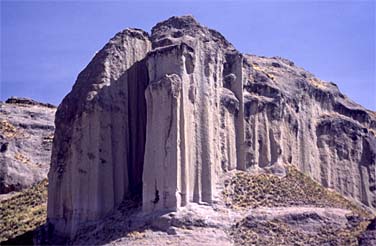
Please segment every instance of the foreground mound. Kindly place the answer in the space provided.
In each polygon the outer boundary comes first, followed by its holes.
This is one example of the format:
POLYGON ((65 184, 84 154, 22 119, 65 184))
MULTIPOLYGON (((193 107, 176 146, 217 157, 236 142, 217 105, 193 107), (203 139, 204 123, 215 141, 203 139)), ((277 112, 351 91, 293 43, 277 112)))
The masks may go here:
POLYGON ((286 176, 281 177, 271 174, 263 174, 255 175, 251 173, 243 172, 236 172, 233 177, 225 182, 224 196, 226 205, 236 209, 243 208, 274 207, 305 206, 341 208, 354 211, 362 216, 368 216, 369 214, 366 209, 362 209, 360 204, 356 204, 346 199, 338 193, 325 188, 298 170, 293 166, 287 166, 287 171, 286 176))
POLYGON ((0 242, 10 239, 15 239, 4 243, 5 244, 15 241, 19 241, 17 237, 21 236, 21 240, 23 234, 27 233, 28 243, 32 243, 33 233, 39 226, 45 223, 46 218, 47 196, 47 180, 43 180, 32 187, 19 192, 9 194, 0 201, 0 242))
POLYGON ((225 182, 224 197, 227 206, 236 210, 247 211, 245 217, 231 227, 230 234, 234 239, 236 245, 335 245, 359 245, 360 234, 365 231, 373 216, 371 212, 361 206, 346 199, 336 192, 327 189, 303 174, 292 166, 288 166, 286 176, 282 178, 269 174, 253 175, 249 173, 241 172, 234 174, 232 178, 225 182))

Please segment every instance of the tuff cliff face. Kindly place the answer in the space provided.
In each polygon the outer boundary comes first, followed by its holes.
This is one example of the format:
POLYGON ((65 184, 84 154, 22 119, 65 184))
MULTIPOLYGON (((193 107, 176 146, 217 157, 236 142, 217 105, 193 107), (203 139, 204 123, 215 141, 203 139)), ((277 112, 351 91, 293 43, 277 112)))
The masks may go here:
POLYGON ((30 99, 13 97, 8 99, 5 103, 0 102, 0 195, 14 191, 19 191, 32 185, 46 178, 49 169, 53 135, 54 127, 53 120, 56 109, 53 105, 40 103, 30 99))
POLYGON ((222 174, 235 169, 253 172, 268 170, 284 175, 284 164, 293 164, 322 184, 358 201, 372 209, 376 208, 375 180, 376 140, 376 114, 352 102, 342 94, 334 84, 321 81, 289 61, 281 58, 266 58, 240 54, 220 33, 200 25, 190 16, 171 18, 155 25, 150 36, 139 29, 128 29, 115 35, 80 74, 72 90, 65 98, 58 109, 55 122, 56 127, 49 178, 48 218, 57 234, 73 237, 80 224, 102 218, 127 198, 135 200, 142 197, 143 212, 174 210, 192 203, 212 205, 216 201, 218 194, 217 186, 222 174))
POLYGON ((145 152, 143 179, 143 206, 145 210, 168 209, 183 206, 190 202, 212 204, 215 191, 216 178, 223 169, 233 169, 238 166, 243 168, 241 140, 244 136, 243 132, 242 103, 242 56, 220 34, 201 26, 190 17, 172 18, 153 27, 151 38, 154 49, 145 57, 148 69, 149 83, 145 93, 147 104, 147 120, 145 152))
POLYGON ((146 107, 145 106, 144 91, 148 82, 148 76, 145 63, 142 59, 151 48, 150 42, 147 33, 136 29, 130 29, 119 33, 100 51, 96 55, 91 63, 80 73, 71 93, 66 96, 58 108, 55 121, 56 129, 51 161, 51 168, 49 174, 48 218, 54 224, 58 231, 68 234, 75 232, 78 223, 97 219, 103 216, 119 204, 124 198, 141 189, 142 183, 143 156, 146 107))
POLYGON ((246 81, 244 85, 246 137, 246 163, 262 167, 275 163, 288 163, 293 164, 326 187, 332 188, 346 196, 351 197, 374 209, 376 208, 375 184, 376 139, 375 135, 376 123, 375 112, 370 111, 353 102, 340 92, 335 84, 321 81, 302 69, 295 66, 290 61, 279 58, 267 58, 245 55, 245 59, 252 65, 252 79, 246 81))

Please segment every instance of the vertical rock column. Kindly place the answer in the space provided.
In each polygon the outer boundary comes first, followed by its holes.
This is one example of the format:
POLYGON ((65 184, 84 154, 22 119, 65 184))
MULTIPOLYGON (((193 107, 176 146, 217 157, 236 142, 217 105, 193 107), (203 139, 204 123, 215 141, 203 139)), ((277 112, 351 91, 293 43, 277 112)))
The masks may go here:
POLYGON ((174 208, 180 203, 180 197, 177 184, 178 180, 183 177, 178 176, 178 170, 181 164, 179 157, 180 152, 178 146, 180 138, 179 133, 179 114, 181 90, 181 79, 177 74, 163 76, 161 79, 152 82, 148 87, 145 93, 147 102, 148 119, 144 174, 143 175, 143 206, 144 210, 152 210, 156 209, 160 210, 174 208))
POLYGON ((207 77, 203 76, 204 70, 197 58, 200 50, 195 50, 182 42, 181 44, 159 48, 148 54, 147 60, 150 78, 151 82, 146 91, 147 105, 147 131, 143 179, 143 209, 147 211, 158 209, 175 209, 190 202, 205 203, 211 203, 213 191, 213 182, 215 159, 215 147, 213 141, 217 136, 214 135, 213 123, 213 115, 219 114, 219 108, 210 106, 215 104, 210 101, 211 91, 207 77))
POLYGON ((232 91, 239 102, 239 106, 238 111, 236 115, 234 115, 235 119, 235 130, 236 146, 237 166, 236 164, 238 170, 246 170, 245 159, 244 143, 245 139, 244 112, 243 91, 243 57, 239 52, 235 52, 225 54, 225 62, 223 72, 224 86, 232 91))
POLYGON ((242 80, 242 57, 238 52, 233 52, 226 55, 221 52, 217 52, 199 42, 194 45, 194 49, 184 43, 158 48, 151 52, 146 59, 149 73, 150 83, 146 91, 147 107, 147 125, 145 155, 143 179, 143 209, 147 211, 165 209, 175 209, 190 202, 211 204, 215 195, 215 188, 216 176, 220 172, 236 168, 244 170, 244 155, 243 151, 244 135, 242 80))
POLYGON ((181 118, 182 77, 185 72, 184 59, 185 45, 176 45, 176 46, 157 49, 149 54, 147 60, 149 75, 151 81, 145 92, 147 104, 147 117, 146 138, 143 179, 143 209, 146 211, 170 209, 174 209, 181 205, 181 183, 186 181, 186 175, 181 176, 182 160, 181 155, 185 154, 184 150, 181 151, 182 138, 180 134, 185 130, 180 128, 181 118))

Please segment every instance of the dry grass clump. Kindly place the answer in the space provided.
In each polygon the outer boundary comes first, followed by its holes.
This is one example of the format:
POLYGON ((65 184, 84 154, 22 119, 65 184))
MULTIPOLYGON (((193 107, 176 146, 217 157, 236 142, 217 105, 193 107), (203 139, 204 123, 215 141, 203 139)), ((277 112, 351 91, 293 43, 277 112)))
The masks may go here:
POLYGON ((275 80, 275 78, 272 74, 268 73, 266 69, 263 67, 261 67, 257 64, 253 63, 252 65, 253 69, 266 75, 269 79, 274 80, 275 80))
POLYGON ((358 245, 358 237, 362 231, 364 231, 368 222, 363 221, 360 224, 353 227, 349 226, 346 228, 339 228, 329 223, 322 226, 317 232, 309 232, 297 229, 292 227, 288 224, 280 220, 276 219, 268 221, 261 221, 253 222, 246 218, 234 226, 233 225, 230 234, 234 239, 236 245, 349 245, 347 246, 358 245))
POLYGON ((308 81, 317 88, 322 89, 327 89, 327 86, 328 84, 324 82, 319 80, 320 79, 314 78, 310 78, 308 81))
POLYGON ((225 181, 225 188, 223 194, 227 206, 233 208, 279 207, 300 206, 330 207, 335 208, 349 209, 364 217, 368 217, 372 216, 369 212, 363 209, 346 199, 336 192, 328 190, 310 178, 299 171, 293 166, 287 166, 287 175, 283 178, 270 174, 265 174, 255 175, 245 172, 238 172, 229 180, 225 181))
POLYGON ((258 220, 247 217, 232 227, 229 233, 234 238, 236 245, 350 245, 358 245, 358 237, 365 229, 374 215, 368 211, 346 199, 336 192, 330 191, 299 171, 293 166, 287 166, 287 176, 281 178, 271 174, 265 174, 255 175, 245 172, 238 172, 229 180, 225 181, 225 188, 223 192, 225 202, 227 206, 236 209, 264 207, 293 207, 295 206, 339 208, 351 210, 353 213, 347 216, 348 224, 342 228, 330 224, 324 224, 318 231, 311 233, 291 227, 283 221, 278 219, 266 220, 258 220))
POLYGON ((136 239, 140 239, 145 238, 145 232, 141 231, 132 231, 128 233, 127 236, 128 237, 134 240, 136 239))
POLYGON ((44 180, 34 186, 19 193, 7 199, 0 201, 0 241, 4 241, 8 239, 13 238, 26 232, 35 230, 36 228, 44 223, 46 219, 47 188, 48 180, 44 180))
POLYGON ((6 120, 1 120, 0 123, 0 134, 4 135, 7 138, 12 138, 16 136, 17 134, 17 130, 15 126, 6 120))
POLYGON ((24 155, 19 152, 16 152, 14 156, 15 160, 17 160, 25 164, 30 164, 31 162, 29 158, 28 158, 24 155))

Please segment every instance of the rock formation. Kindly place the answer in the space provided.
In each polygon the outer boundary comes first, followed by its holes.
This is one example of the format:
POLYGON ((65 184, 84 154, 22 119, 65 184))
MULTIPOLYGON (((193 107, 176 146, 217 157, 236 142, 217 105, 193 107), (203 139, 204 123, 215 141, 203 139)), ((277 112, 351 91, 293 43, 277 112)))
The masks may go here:
POLYGON ((292 62, 279 58, 267 58, 252 56, 246 56, 247 61, 252 65, 252 80, 248 80, 245 84, 245 112, 244 116, 246 124, 246 162, 260 167, 264 167, 274 163, 289 163, 293 164, 326 187, 334 189, 346 196, 351 197, 371 208, 376 209, 376 183, 375 179, 376 155, 376 114, 353 102, 339 91, 335 84, 321 81, 302 69, 294 66, 292 62))
POLYGON ((28 187, 46 178, 49 169, 54 127, 53 120, 56 109, 53 105, 41 103, 29 99, 11 97, 4 103, 0 102, 0 194, 4 194, 13 191, 18 191, 28 187))
POLYGON ((371 246, 376 244, 376 217, 367 227, 365 231, 362 234, 359 239, 359 245, 364 246, 371 246))
POLYGON ((234 169, 247 171, 278 170, 283 173, 283 164, 293 164, 320 183, 360 202, 372 209, 376 208, 375 162, 376 158, 376 114, 353 102, 341 93, 335 84, 321 81, 286 59, 258 57, 239 53, 220 33, 202 26, 190 16, 171 18, 156 25, 150 35, 140 29, 127 29, 115 35, 79 75, 75 84, 58 108, 55 121, 56 127, 49 178, 48 220, 54 227, 56 234, 73 237, 80 224, 103 218, 126 198, 135 199, 142 197, 143 212, 171 210, 193 203, 210 205, 214 203, 218 194, 217 186, 220 175, 234 169))

